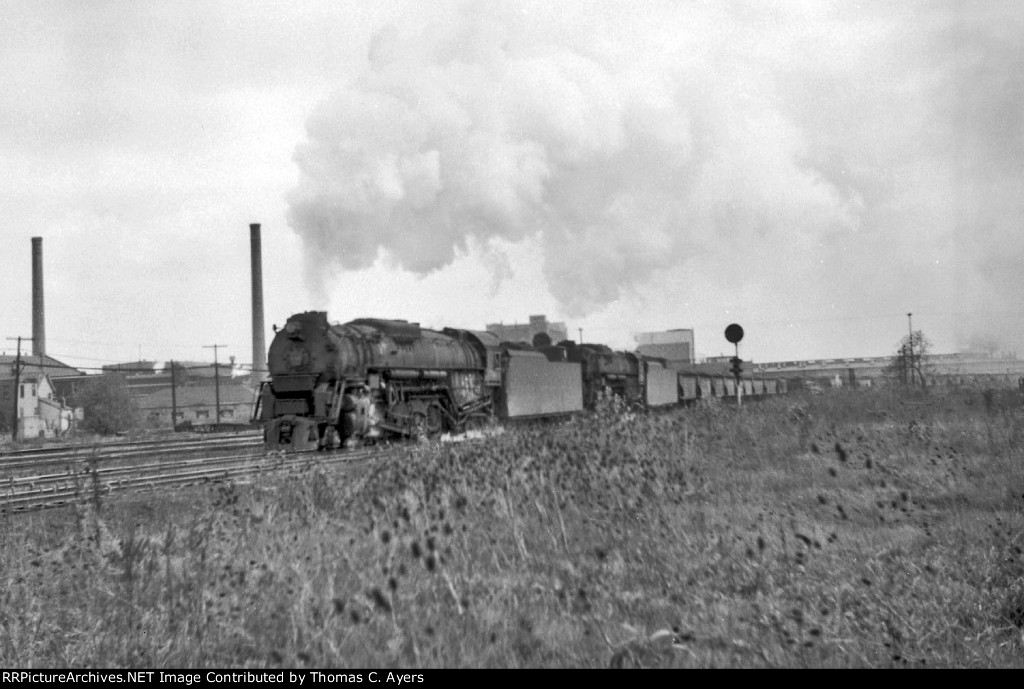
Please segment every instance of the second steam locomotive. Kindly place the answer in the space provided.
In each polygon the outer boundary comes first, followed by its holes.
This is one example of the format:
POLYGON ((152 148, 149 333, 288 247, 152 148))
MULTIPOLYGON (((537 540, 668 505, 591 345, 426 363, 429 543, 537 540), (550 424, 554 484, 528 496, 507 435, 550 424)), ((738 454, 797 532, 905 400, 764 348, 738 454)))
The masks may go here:
MULTIPOLYGON (((675 404, 682 400, 728 392, 725 381, 699 380, 665 367, 662 362, 596 345, 567 342, 538 346, 501 342, 493 333, 449 328, 433 331, 402 320, 359 319, 343 324, 329 324, 325 311, 294 314, 276 334, 268 352, 269 380, 261 390, 256 416, 265 423, 265 440, 270 449, 310 450, 371 441, 387 436, 434 437, 446 432, 459 433, 475 423, 494 418, 505 420, 568 414, 592 407, 602 393, 617 394, 630 404, 653 406, 675 404)), ((775 391, 774 381, 760 381, 761 392, 775 391)))

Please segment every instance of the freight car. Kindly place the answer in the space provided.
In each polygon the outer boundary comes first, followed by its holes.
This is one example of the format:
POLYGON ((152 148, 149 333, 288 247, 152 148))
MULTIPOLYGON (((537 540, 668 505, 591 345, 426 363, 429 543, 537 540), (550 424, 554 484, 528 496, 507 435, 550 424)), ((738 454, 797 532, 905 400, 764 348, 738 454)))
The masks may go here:
MULTIPOLYGON (((672 370, 664 361, 613 350, 604 345, 566 341, 541 347, 500 341, 493 333, 449 328, 435 331, 405 320, 359 319, 343 324, 329 324, 325 311, 294 314, 276 334, 268 352, 269 379, 260 390, 255 417, 264 423, 265 440, 269 449, 312 450, 380 439, 386 436, 435 437, 445 432, 460 432, 475 423, 496 419, 504 421, 569 414, 593 407, 601 395, 617 395, 632 407, 658 407, 736 394, 734 378, 672 370)), ((744 379, 744 394, 771 394, 785 389, 783 380, 774 384, 744 379)))

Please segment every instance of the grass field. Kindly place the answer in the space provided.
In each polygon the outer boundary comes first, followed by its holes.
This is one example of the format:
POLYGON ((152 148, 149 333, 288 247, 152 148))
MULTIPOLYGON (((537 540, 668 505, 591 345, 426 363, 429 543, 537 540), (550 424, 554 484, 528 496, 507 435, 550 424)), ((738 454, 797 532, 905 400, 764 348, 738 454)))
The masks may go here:
POLYGON ((684 667, 872 667, 909 666, 1020 667, 1024 657, 1024 399, 1010 391, 906 397, 871 391, 782 398, 736 407, 713 405, 635 416, 610 407, 566 425, 516 429, 483 442, 419 447, 367 470, 332 472, 300 464, 288 475, 173 494, 98 500, 84 493, 79 508, 0 518, 0 666, 7 667, 684 667))

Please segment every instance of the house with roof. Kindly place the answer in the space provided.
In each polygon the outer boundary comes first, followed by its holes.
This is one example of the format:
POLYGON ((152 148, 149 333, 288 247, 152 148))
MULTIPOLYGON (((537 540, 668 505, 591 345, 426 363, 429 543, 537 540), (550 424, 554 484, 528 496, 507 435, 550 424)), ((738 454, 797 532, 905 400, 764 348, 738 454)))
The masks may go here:
POLYGON ((0 379, 0 424, 7 430, 13 429, 12 416, 16 416, 17 438, 22 439, 59 437, 74 429, 77 422, 82 419, 82 410, 72 408, 61 398, 56 396, 50 376, 39 367, 23 367, 16 384, 14 372, 5 368, 0 379))
MULTIPOLYGON (((50 380, 55 398, 68 400, 72 398, 80 385, 91 377, 84 372, 68 365, 48 355, 34 355, 22 354, 20 359, 22 374, 33 373, 45 373, 50 380)), ((15 368, 18 357, 12 354, 2 353, 0 357, 0 387, 6 385, 13 386, 15 368)))

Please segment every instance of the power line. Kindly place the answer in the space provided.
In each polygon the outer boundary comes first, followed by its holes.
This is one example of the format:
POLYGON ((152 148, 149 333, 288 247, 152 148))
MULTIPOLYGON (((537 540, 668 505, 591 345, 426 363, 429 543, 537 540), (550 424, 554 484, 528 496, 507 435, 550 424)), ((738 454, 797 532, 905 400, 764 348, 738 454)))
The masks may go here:
MULTIPOLYGON (((169 366, 160 369, 146 367, 142 368, 136 367, 120 367, 114 364, 103 367, 74 366, 69 364, 57 363, 35 362, 30 360, 34 355, 27 355, 21 358, 23 367, 47 369, 59 369, 64 370, 73 369, 79 371, 90 371, 115 374, 117 373, 157 375, 169 375, 171 370, 169 366)), ((175 362, 175 367, 179 370, 191 371, 211 369, 215 366, 215 362, 207 363, 196 363, 190 366, 183 366, 175 362)), ((247 371, 251 372, 253 368, 252 364, 240 364, 236 363, 232 365, 232 370, 247 371)), ((58 359, 47 354, 47 357, 58 359)))

